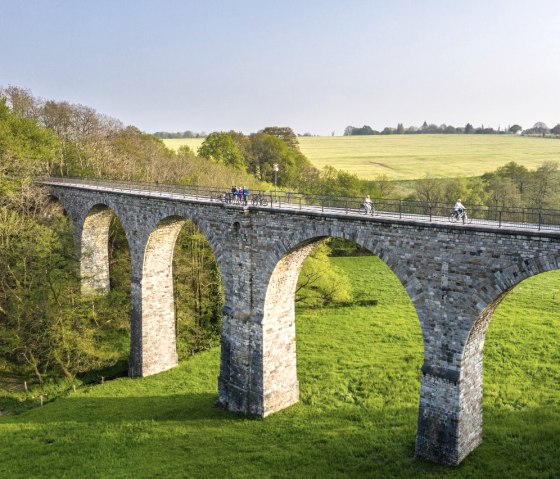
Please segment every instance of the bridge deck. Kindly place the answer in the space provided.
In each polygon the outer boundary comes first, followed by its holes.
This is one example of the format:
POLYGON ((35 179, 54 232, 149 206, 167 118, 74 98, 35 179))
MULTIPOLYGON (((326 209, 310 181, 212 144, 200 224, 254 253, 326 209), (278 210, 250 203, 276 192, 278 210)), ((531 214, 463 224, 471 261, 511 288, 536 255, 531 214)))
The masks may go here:
MULTIPOLYGON (((545 209, 547 217, 559 218, 558 224, 539 222, 493 220, 473 215, 465 222, 451 222, 449 217, 441 214, 441 208, 428 212, 415 213, 408 211, 388 211, 376 209, 373 215, 365 214, 359 199, 349 197, 342 207, 329 205, 328 197, 324 197, 321 205, 306 204, 300 200, 304 195, 279 193, 266 193, 270 203, 266 206, 252 205, 250 198, 247 205, 236 203, 225 203, 222 199, 224 191, 215 189, 194 188, 192 192, 180 190, 187 188, 173 185, 156 185, 148 183, 123 182, 96 180, 80 180, 65 178, 51 178, 38 181, 39 184, 129 195, 167 199, 194 203, 219 204, 227 208, 263 210, 333 217, 351 217, 369 221, 373 221, 424 224, 481 230, 489 232, 494 231, 518 233, 535 233, 544 236, 560 236, 560 212, 551 212, 545 209)), ((533 217, 542 217, 533 213, 533 217)), ((382 204, 384 200, 377 200, 382 204)), ((452 208, 448 208, 449 214, 452 208)))

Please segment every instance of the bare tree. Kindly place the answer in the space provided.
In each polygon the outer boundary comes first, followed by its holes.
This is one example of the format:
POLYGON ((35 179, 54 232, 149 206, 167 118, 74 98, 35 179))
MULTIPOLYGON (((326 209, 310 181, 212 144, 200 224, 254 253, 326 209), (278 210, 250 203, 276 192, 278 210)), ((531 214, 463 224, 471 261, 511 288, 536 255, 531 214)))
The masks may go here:
POLYGON ((419 201, 423 202, 428 207, 433 206, 437 203, 441 202, 443 198, 443 193, 442 180, 426 175, 424 178, 420 179, 415 182, 415 191, 419 201))

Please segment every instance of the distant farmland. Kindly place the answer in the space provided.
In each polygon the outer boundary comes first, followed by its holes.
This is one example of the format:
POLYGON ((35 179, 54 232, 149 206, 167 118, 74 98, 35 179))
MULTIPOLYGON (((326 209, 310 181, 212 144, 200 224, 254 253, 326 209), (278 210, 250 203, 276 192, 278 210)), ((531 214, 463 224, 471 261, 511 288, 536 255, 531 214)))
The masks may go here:
MULTIPOLYGON (((403 180, 420 178, 428 174, 438 177, 471 176, 479 176, 513 160, 533 170, 546 161, 560 161, 560 140, 508 135, 388 135, 332 137, 299 137, 301 150, 317 168, 322 168, 327 165, 354 173, 365 179, 373 179, 379 175, 387 175, 388 179, 403 180)), ((164 141, 168 147, 176 149, 185 143, 196 151, 204 139, 173 139, 164 141)))

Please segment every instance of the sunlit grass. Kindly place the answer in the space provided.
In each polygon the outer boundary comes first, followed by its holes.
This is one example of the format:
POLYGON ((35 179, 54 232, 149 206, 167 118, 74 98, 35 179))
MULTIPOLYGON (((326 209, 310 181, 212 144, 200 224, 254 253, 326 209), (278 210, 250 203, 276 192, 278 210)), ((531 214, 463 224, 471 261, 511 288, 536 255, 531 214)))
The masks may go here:
POLYGON ((318 168, 328 165, 354 173, 365 179, 373 179, 378 175, 387 175, 389 179, 404 180, 421 178, 427 174, 438 177, 479 176, 509 162, 514 161, 532 170, 548 160, 560 161, 560 142, 556 140, 508 135, 466 135, 389 135, 338 137, 299 137, 301 150, 312 162, 318 168))
POLYGON ((485 347, 484 443, 456 469, 415 460, 414 451, 422 358, 421 332, 414 309, 398 280, 376 257, 332 259, 349 273, 356 293, 365 292, 379 301, 377 306, 298 311, 297 324, 298 373, 301 391, 300 403, 265 419, 249 418, 212 407, 217 395, 219 348, 192 356, 175 369, 146 379, 120 379, 84 389, 18 416, 0 417, 0 477, 82 477, 335 478, 360 477, 501 478, 556 477, 560 467, 560 397, 558 293, 560 289, 560 273, 550 273, 525 281, 505 299, 492 320, 485 347))
MULTIPOLYGON (((322 168, 328 165, 357 174, 362 179, 373 179, 380 174, 394 180, 407 180, 421 178, 427 174, 438 177, 478 176, 491 171, 509 162, 514 161, 531 169, 535 169, 546 161, 560 161, 560 141, 553 139, 507 135, 388 135, 332 137, 298 137, 301 150, 317 168, 322 168)), ((163 141, 171 148, 177 149, 181 144, 188 144, 195 152, 204 139, 171 139, 163 141)))

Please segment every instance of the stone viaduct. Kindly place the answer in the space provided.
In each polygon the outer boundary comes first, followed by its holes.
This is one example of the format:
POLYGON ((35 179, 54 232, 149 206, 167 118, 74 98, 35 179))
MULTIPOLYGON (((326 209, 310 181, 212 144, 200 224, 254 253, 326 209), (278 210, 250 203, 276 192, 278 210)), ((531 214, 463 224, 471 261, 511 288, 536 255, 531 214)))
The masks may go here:
POLYGON ((160 195, 140 190, 116 191, 96 185, 69 185, 55 182, 43 182, 62 204, 73 226, 77 251, 81 260, 82 290, 104 292, 109 289, 108 230, 111 215, 116 215, 122 223, 129 244, 132 263, 130 377, 149 376, 177 365, 172 276, 172 256, 177 235, 186 220, 194 222, 210 242, 222 272, 225 300, 218 385, 219 403, 229 410, 265 416, 297 402, 299 393, 296 365, 294 291, 302 263, 316 245, 329 236, 349 239, 380 257, 398 277, 413 302, 422 330, 424 347, 416 445, 417 456, 445 464, 458 464, 482 441, 483 346, 491 315, 504 296, 523 279, 560 267, 560 233, 438 223, 322 212, 256 207, 229 206, 209 199, 160 195))

